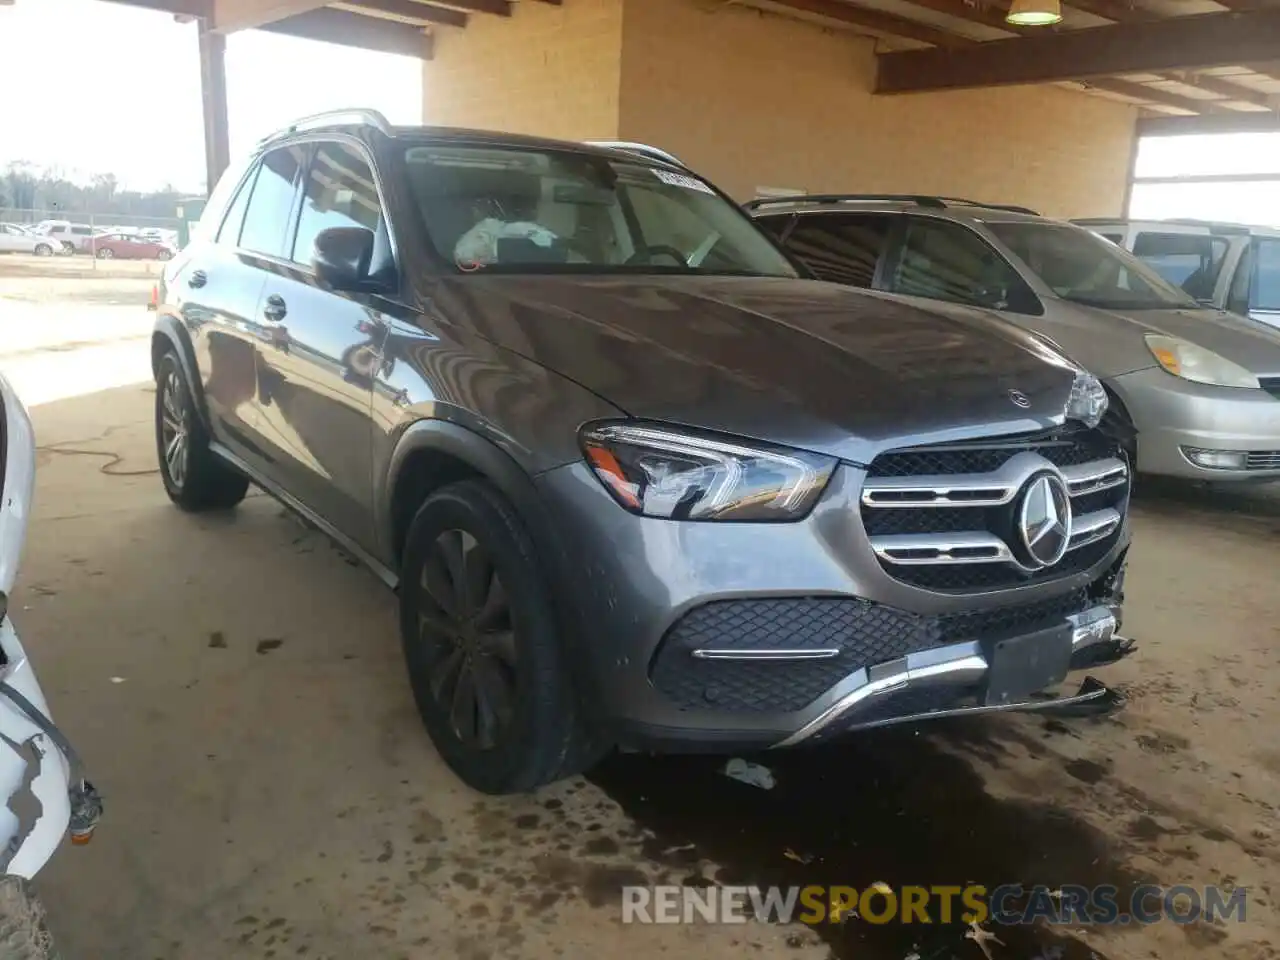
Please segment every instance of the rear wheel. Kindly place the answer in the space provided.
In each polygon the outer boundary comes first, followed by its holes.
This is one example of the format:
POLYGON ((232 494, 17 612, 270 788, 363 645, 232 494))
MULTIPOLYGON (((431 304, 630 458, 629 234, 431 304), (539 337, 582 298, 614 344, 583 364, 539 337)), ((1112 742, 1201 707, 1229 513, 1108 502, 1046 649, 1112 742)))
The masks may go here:
POLYGON ((209 448, 209 436, 192 403, 190 390, 176 356, 170 351, 162 359, 158 367, 155 418, 156 441, 160 473, 167 493, 171 500, 182 509, 193 512, 231 508, 240 502, 247 492, 248 480, 215 455, 209 448))
POLYGON ((162 250, 158 252, 156 257, 159 262, 166 262, 171 260, 173 255, 171 251, 167 250, 162 250))
POLYGON ((514 509, 491 485, 478 479, 451 484, 430 496, 419 510, 408 533, 400 587, 401 633, 411 685, 423 723, 442 757, 462 780, 475 789, 492 794, 523 792, 579 771, 595 754, 585 746, 585 735, 551 595, 530 538, 514 509))

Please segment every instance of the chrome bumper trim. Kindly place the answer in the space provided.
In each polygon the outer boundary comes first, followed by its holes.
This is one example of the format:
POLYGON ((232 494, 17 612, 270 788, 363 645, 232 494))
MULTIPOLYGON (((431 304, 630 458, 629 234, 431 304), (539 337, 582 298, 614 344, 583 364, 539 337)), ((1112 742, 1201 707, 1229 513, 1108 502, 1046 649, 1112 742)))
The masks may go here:
MULTIPOLYGON (((989 666, 980 642, 972 640, 926 650, 860 670, 850 677, 856 686, 775 746, 784 747, 800 744, 838 721, 856 717, 857 712, 883 696, 904 691, 940 687, 966 688, 974 686, 986 676, 989 666)), ((1064 619, 1073 625, 1072 658, 1084 650, 1117 640, 1118 619, 1116 609, 1108 605, 1099 605, 1064 619)), ((908 719, 949 715, 956 712, 979 713, 1018 709, 1043 709, 1083 702, 1071 697, 986 706, 971 706, 871 721, 866 726, 880 726, 908 719)), ((854 721, 850 729, 859 727, 854 721)))
POLYGON ((701 648, 691 650, 691 656, 697 659, 729 661, 758 661, 830 659, 839 656, 842 651, 839 647, 826 648, 764 649, 701 648))

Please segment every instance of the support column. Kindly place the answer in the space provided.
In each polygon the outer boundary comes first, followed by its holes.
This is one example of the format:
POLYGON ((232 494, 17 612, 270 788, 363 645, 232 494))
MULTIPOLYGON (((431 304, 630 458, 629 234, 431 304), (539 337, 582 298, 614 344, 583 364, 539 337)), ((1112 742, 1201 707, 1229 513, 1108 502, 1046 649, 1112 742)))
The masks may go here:
POLYGON ((222 174, 230 164, 229 129, 225 63, 225 35, 213 31, 208 19, 199 19, 199 48, 201 72, 204 133, 207 181, 207 192, 211 192, 222 174))

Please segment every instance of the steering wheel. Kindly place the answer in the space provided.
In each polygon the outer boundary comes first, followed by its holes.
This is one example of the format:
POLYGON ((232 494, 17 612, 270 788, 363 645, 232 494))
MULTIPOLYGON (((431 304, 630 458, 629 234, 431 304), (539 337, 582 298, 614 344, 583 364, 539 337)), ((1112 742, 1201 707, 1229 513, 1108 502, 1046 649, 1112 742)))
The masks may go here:
POLYGON ((654 255, 661 255, 669 257, 676 261, 682 267, 688 267, 689 263, 683 254, 675 248, 668 245, 659 244, 642 247, 638 249, 625 261, 625 265, 631 265, 651 260, 654 255))

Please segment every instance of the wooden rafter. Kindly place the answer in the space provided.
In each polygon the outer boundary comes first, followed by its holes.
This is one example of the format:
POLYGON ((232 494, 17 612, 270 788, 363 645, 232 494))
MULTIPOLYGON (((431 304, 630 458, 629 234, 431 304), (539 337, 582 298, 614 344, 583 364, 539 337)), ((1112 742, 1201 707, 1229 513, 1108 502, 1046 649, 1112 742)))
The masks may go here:
POLYGON ((441 0, 439 6, 450 8, 465 12, 490 14, 509 18, 512 14, 510 0, 441 0))
POLYGON ((1155 15, 1135 5, 1129 0, 1063 0, 1071 7, 1101 18, 1117 22, 1136 22, 1154 19, 1155 15))
POLYGON ((775 5, 855 26, 859 26, 876 32, 915 40, 944 48, 961 46, 972 42, 970 39, 918 21, 868 8, 855 7, 837 0, 771 0, 775 5))
POLYGON ((1194 73, 1165 72, 1161 74, 1165 79, 1213 93, 1229 100, 1248 103, 1269 109, 1276 108, 1270 95, 1262 91, 1235 83, 1226 78, 1194 73))
POLYGON ((410 19, 418 23, 465 27, 468 21, 468 15, 463 12, 412 0, 344 0, 344 5, 349 9, 410 19))
POLYGON ((1280 46, 1280 8, 1246 13, 1222 13, 1167 18, 956 46, 947 51, 923 49, 880 54, 876 91, 883 94, 1076 80, 1127 73, 1158 73, 1271 60, 1280 46))
POLYGON ((1213 100, 1189 97, 1166 90, 1139 83, 1112 78, 1096 78, 1085 81, 1089 87, 1156 104, 1160 104, 1197 113, 1228 111, 1233 112, 1213 100))
POLYGON ((1044 30, 1040 27, 1022 27, 1006 23, 1004 9, 992 2, 975 2, 971 3, 966 0, 908 0, 915 6, 921 7, 974 23, 1012 33, 1028 34, 1044 30))
POLYGON ((261 25, 260 30, 426 59, 431 57, 431 38, 419 27, 332 8, 319 8, 261 25))

